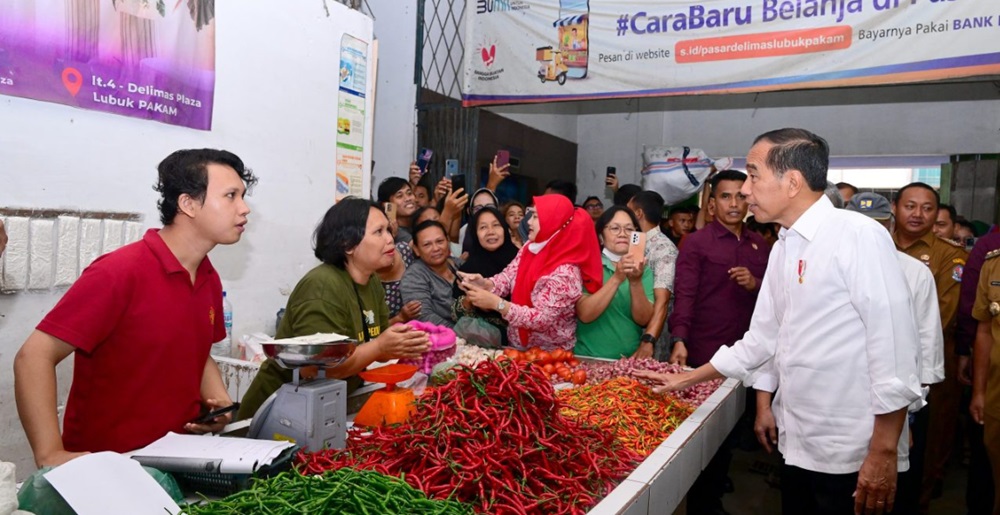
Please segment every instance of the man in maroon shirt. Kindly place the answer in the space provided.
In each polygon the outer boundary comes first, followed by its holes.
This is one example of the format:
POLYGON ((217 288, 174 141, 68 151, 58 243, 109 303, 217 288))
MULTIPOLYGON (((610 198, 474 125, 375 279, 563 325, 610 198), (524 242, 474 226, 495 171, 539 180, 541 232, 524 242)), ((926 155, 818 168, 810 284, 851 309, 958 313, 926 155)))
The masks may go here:
POLYGON ((145 446, 171 431, 201 433, 220 430, 231 417, 226 415, 204 424, 193 423, 201 411, 233 404, 209 351, 211 344, 224 338, 221 281, 206 255, 218 244, 232 244, 240 240, 250 211, 242 197, 256 179, 236 155, 222 150, 178 150, 159 164, 157 186, 162 230, 150 229, 141 240, 99 257, 91 264, 28 338, 14 359, 15 393, 18 411, 38 466, 56 466, 87 452, 109 451, 124 452, 145 446), (68 399, 63 432, 60 436, 56 405, 56 366, 72 353, 74 357, 74 376, 68 399))
MULTIPOLYGON (((701 230, 689 234, 679 255, 676 268, 674 309, 668 320, 674 346, 669 361, 696 367, 708 362, 721 346, 730 345, 741 338, 748 329, 759 289, 767 264, 770 246, 762 236, 746 227, 743 222, 749 206, 740 190, 747 176, 736 170, 722 170, 710 179, 711 195, 709 202, 714 204, 715 219, 701 230)), ((732 435, 721 447, 688 493, 688 515, 695 515, 724 513, 721 500, 731 457, 732 435)))
POLYGON ((770 245, 758 234, 746 228, 743 221, 747 213, 747 203, 739 191, 746 177, 741 171, 725 170, 716 174, 709 183, 713 193, 709 201, 715 204, 716 219, 701 230, 690 234, 678 258, 675 281, 674 308, 668 322, 674 342, 670 362, 697 367, 707 362, 722 345, 730 345, 741 338, 748 328, 760 283, 766 268, 770 245))

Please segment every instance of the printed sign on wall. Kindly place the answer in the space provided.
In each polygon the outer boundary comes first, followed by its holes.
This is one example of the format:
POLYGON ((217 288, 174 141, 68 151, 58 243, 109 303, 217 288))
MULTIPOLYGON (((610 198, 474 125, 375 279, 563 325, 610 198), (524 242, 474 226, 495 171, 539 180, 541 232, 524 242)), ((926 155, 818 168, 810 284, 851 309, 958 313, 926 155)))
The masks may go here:
POLYGON ((4 0, 0 5, 0 94, 29 98, 204 130, 211 129, 215 76, 215 0, 67 0, 56 2, 41 0, 4 0))
POLYGON ((969 0, 662 0, 466 0, 463 102, 465 106, 607 98, 743 92, 912 82, 1000 74, 1000 12, 995 1, 969 0))
POLYGON ((344 34, 341 40, 341 54, 339 70, 339 82, 337 124, 336 161, 336 201, 348 196, 363 196, 364 155, 367 64, 367 43, 348 34, 344 34))

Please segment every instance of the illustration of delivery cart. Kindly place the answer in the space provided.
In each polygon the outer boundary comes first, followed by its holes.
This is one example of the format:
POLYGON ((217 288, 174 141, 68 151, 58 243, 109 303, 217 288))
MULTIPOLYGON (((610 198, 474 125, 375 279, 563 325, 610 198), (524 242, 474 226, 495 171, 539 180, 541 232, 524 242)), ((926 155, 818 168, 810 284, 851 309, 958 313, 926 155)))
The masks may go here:
POLYGON ((537 75, 543 84, 548 81, 556 81, 560 86, 566 82, 568 70, 560 51, 554 50, 551 46, 541 47, 536 49, 536 61, 542 63, 538 70, 537 75))

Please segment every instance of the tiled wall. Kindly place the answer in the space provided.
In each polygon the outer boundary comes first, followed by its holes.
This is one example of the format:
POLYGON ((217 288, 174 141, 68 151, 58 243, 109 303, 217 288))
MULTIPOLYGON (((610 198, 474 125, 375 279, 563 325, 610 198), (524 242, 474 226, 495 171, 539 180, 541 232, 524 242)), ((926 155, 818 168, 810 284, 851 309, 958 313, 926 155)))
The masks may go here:
POLYGON ((142 226, 139 215, 128 213, 87 213, 67 211, 53 211, 1 210, 0 215, 4 222, 9 239, 7 248, 0 262, 0 291, 7 293, 28 290, 44 290, 69 286, 92 261, 103 254, 140 239, 142 235, 142 226))

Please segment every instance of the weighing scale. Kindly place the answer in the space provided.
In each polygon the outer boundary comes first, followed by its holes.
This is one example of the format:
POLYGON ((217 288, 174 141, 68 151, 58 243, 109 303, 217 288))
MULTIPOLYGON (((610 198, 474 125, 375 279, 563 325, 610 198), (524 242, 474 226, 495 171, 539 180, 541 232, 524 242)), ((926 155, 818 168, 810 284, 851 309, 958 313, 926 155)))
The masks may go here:
POLYGON ((293 371, 293 381, 283 385, 263 403, 254 416, 248 431, 248 438, 292 441, 303 448, 312 451, 330 448, 344 448, 346 441, 347 391, 346 381, 325 378, 325 368, 338 366, 356 350, 357 341, 334 333, 319 333, 315 335, 275 340, 263 344, 264 352, 282 367, 293 371), (300 375, 302 367, 317 366, 319 370, 315 379, 302 379, 300 375))
POLYGON ((355 426, 364 426, 369 427, 406 422, 414 408, 415 397, 412 390, 408 388, 397 388, 396 384, 412 377, 418 369, 416 365, 398 364, 393 364, 366 371, 360 372, 359 376, 365 381, 386 384, 385 388, 374 392, 355 417, 354 422, 355 426))

